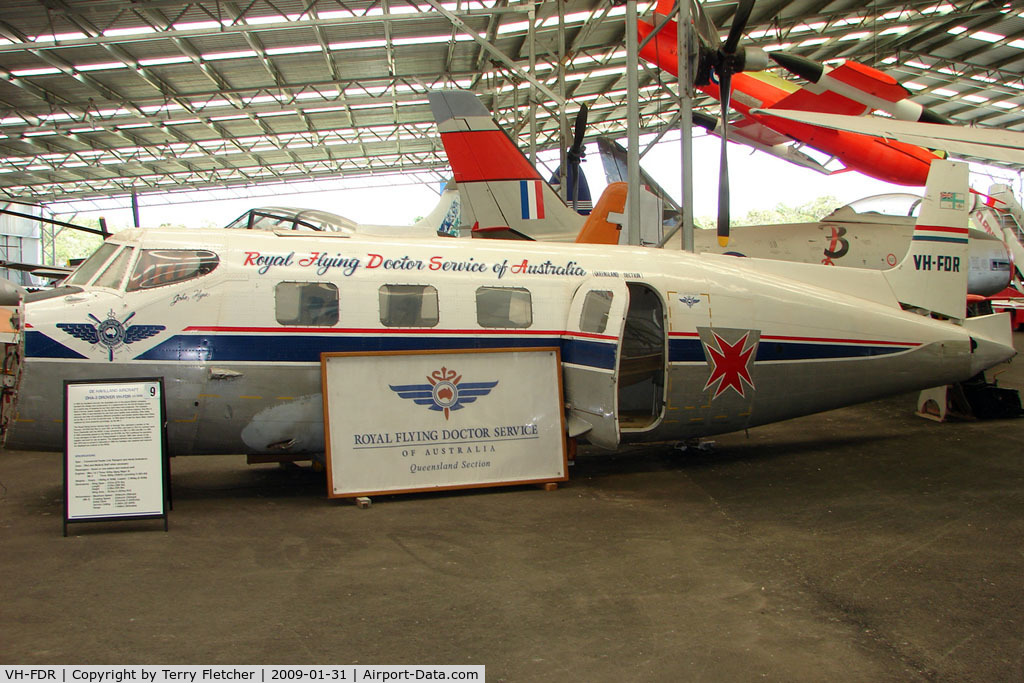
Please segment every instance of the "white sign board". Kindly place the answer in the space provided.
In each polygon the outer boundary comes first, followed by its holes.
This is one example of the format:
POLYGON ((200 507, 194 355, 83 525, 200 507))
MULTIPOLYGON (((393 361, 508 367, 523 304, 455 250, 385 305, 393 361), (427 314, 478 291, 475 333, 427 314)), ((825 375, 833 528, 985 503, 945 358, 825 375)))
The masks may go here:
POLYGON ((146 517, 165 517, 163 410, 162 382, 158 379, 136 380, 65 382, 65 484, 66 522, 146 517))
POLYGON ((323 354, 322 361, 329 497, 341 497, 567 480, 559 351, 554 348, 518 350, 497 349, 432 352, 392 352, 357 354, 323 354))

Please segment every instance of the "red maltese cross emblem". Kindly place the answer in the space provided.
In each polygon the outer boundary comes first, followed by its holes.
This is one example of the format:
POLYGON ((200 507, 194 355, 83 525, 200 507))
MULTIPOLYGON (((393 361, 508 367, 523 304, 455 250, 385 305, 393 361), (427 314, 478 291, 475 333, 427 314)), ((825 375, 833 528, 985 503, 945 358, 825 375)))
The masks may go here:
POLYGON ((705 385, 705 390, 717 383, 712 399, 716 398, 729 388, 734 389, 740 396, 745 398, 744 384, 755 390, 749 369, 752 357, 757 345, 753 344, 748 348, 744 349, 750 335, 749 331, 734 344, 730 344, 716 333, 712 333, 718 349, 713 348, 710 344, 704 345, 712 366, 711 374, 705 385))

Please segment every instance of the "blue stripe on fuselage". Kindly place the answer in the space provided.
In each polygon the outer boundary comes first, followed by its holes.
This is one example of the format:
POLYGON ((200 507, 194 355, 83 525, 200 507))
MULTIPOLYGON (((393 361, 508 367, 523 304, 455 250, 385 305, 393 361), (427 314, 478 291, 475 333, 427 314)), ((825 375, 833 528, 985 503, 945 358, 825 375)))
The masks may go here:
MULTIPOLYGON (((615 368, 615 343, 544 336, 483 336, 479 337, 371 335, 350 336, 300 335, 289 333, 278 335, 237 333, 231 334, 182 334, 171 337, 132 359, 137 361, 222 362, 319 362, 321 352, 369 352, 376 351, 559 347, 564 362, 606 369, 615 368)), ((29 332, 26 356, 36 358, 87 358, 39 332, 29 332)))
POLYGON ((86 359, 87 357, 75 351, 40 332, 28 329, 25 334, 25 357, 59 358, 64 359, 86 359))
POLYGON ((226 334, 195 335, 181 334, 173 337, 134 358, 143 361, 177 361, 320 362, 320 353, 496 348, 525 348, 551 346, 560 346, 560 339, 550 337, 452 337, 408 336, 327 336, 284 334, 280 335, 226 334))
MULTIPOLYGON (((284 333, 280 335, 235 333, 231 334, 177 334, 133 358, 139 361, 164 361, 319 362, 321 352, 369 352, 373 351, 498 348, 528 348, 555 346, 560 348, 563 362, 608 370, 615 368, 615 346, 614 342, 542 336, 495 336, 465 337, 410 335, 349 336, 303 335, 284 333)), ((761 339, 755 361, 791 361, 859 358, 892 354, 909 350, 911 346, 781 341, 761 339)), ((30 358, 83 359, 88 358, 40 332, 31 330, 26 332, 26 356, 30 358)), ((706 363, 702 342, 696 338, 674 338, 669 340, 669 363, 706 363)))

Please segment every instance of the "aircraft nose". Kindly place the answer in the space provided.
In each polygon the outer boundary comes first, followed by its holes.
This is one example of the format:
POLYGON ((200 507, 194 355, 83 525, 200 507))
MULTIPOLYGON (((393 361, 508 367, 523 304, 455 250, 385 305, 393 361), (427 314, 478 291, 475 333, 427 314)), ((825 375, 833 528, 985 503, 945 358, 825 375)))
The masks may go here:
POLYGON ((1014 347, 997 341, 990 340, 980 336, 971 336, 971 372, 972 376, 995 365, 1010 360, 1017 352, 1014 347))

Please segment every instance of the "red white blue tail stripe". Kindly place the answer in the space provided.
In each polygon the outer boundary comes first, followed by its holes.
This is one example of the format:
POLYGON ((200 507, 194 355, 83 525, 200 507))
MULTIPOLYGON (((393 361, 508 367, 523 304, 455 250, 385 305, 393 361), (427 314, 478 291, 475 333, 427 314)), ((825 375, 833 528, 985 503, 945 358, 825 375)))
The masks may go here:
POLYGON ((947 243, 968 244, 968 229, 965 227, 955 227, 933 226, 918 224, 915 228, 912 239, 916 241, 943 242, 947 243))
POLYGON ((542 219, 545 217, 543 196, 543 189, 542 180, 520 180, 520 196, 522 213, 521 218, 525 220, 536 219, 542 219))

